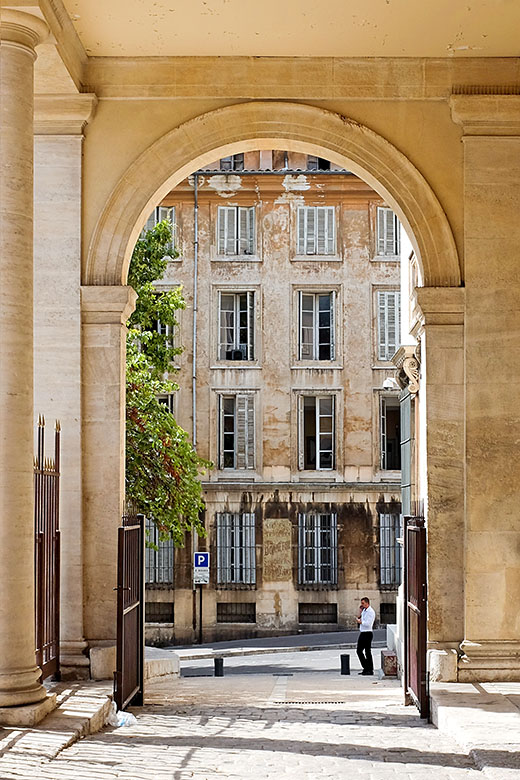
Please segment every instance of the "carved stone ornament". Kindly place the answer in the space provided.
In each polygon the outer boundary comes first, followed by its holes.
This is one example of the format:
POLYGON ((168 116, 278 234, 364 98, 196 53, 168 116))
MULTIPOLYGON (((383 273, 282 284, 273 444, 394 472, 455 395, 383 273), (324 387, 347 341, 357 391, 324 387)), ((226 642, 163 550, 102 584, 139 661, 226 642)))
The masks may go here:
POLYGON ((407 388, 412 395, 416 395, 419 389, 420 365, 417 346, 401 346, 394 356, 392 361, 399 370, 397 380, 403 390, 407 388))

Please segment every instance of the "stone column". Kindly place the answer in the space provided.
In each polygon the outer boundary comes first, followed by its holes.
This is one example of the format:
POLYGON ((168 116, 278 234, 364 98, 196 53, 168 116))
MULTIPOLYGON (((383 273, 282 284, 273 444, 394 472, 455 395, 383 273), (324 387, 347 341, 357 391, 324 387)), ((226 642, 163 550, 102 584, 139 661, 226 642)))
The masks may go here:
POLYGON ((63 679, 87 677, 89 661, 84 652, 87 645, 83 636, 82 537, 81 386, 81 316, 80 295, 81 273, 81 206, 83 129, 97 103, 94 95, 43 95, 35 97, 34 288, 34 370, 35 380, 34 397, 35 413, 44 415, 48 424, 59 418, 62 427, 61 447, 60 524, 61 534, 60 671, 63 679))
POLYGON ((464 129, 464 201, 465 219, 464 242, 466 298, 466 452, 465 638, 461 648, 465 654, 459 666, 459 680, 520 680, 520 531, 518 486, 520 479, 520 416, 516 388, 520 373, 519 350, 520 275, 519 270, 520 223, 518 212, 520 200, 520 95, 460 95, 452 98, 452 116, 464 129))
POLYGON ((452 681, 457 680, 457 649, 464 635, 464 549, 465 537, 464 514, 464 288, 418 288, 416 292, 415 325, 412 333, 420 340, 421 374, 419 397, 419 429, 417 433, 416 449, 419 464, 418 477, 419 497, 423 499, 427 528, 428 603, 428 639, 430 671, 437 680, 452 681))
POLYGON ((35 46, 47 36, 49 30, 43 21, 29 14, 3 8, 1 21, 0 74, 1 107, 0 130, 0 461, 0 706, 24 705, 44 700, 47 690, 39 683, 40 670, 35 664, 33 469, 33 439, 34 433, 33 392, 33 65, 35 58, 35 46))
POLYGON ((82 324, 82 385, 83 397, 82 444, 83 472, 84 628, 85 638, 91 647, 114 644, 116 634, 116 601, 117 545, 117 529, 120 524, 124 497, 125 365, 126 341, 126 322, 135 305, 136 295, 132 288, 121 286, 83 286, 81 290, 82 324))

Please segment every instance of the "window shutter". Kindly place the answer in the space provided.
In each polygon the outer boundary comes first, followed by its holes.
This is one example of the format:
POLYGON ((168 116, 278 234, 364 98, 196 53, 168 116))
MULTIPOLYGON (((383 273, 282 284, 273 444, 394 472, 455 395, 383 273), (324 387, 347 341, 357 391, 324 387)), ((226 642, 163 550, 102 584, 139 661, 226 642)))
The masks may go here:
POLYGON ((384 255, 385 253, 386 222, 386 213, 387 209, 379 207, 377 209, 377 255, 384 255))
POLYGON ((156 213, 158 209, 154 209, 147 219, 142 231, 141 236, 142 238, 145 233, 154 228, 157 223, 156 213))
POLYGON ((388 292, 386 296, 387 300, 387 350, 386 359, 390 359, 395 352, 399 341, 398 335, 399 321, 399 303, 400 293, 396 292, 388 292))
POLYGON ((317 236, 316 247, 316 254, 321 255, 326 254, 328 241, 327 242, 328 212, 327 207, 316 207, 316 232, 317 236))
POLYGON ((331 360, 335 360, 335 321, 336 299, 336 293, 331 291, 330 298, 330 332, 331 354, 331 360))
POLYGON ((316 254, 316 209, 313 207, 305 207, 306 215, 305 242, 305 249, 304 254, 316 254))
POLYGON ((251 255, 254 254, 254 236, 255 208, 253 207, 238 207, 238 253, 251 255))
POLYGON ((384 398, 381 398, 380 403, 380 466, 382 470, 386 469, 386 402, 384 398))
POLYGON ((236 460, 238 469, 254 469, 254 464, 255 445, 254 438, 254 397, 251 395, 236 395, 237 432, 236 449, 236 460))
POLYGON ((218 429, 219 436, 219 448, 218 453, 219 469, 224 469, 224 401, 223 396, 219 394, 218 398, 219 431, 218 429))
POLYGON ((305 465, 304 456, 304 448, 305 444, 304 439, 304 397, 300 394, 297 399, 298 405, 298 466, 299 470, 303 470, 305 465))
POLYGON ((219 207, 218 212, 218 228, 219 254, 233 255, 237 253, 238 234, 237 217, 237 207, 219 207))
POLYGON ((395 255, 395 223, 394 214, 390 209, 385 209, 385 248, 384 255, 395 255))
POLYGON ((226 218, 225 207, 219 207, 218 210, 217 222, 218 222, 217 228, 218 236, 218 254, 225 254, 226 240, 226 218))
POLYGON ((299 207, 297 216, 298 222, 298 227, 297 231, 298 235, 298 247, 297 251, 300 256, 306 253, 306 207, 299 207))
POLYGON ((248 309, 247 313, 248 331, 247 354, 247 360, 254 360, 255 351, 254 334, 255 333, 254 326, 255 315, 254 298, 254 291, 247 292, 247 303, 248 309))
POLYGON ((386 315, 386 293, 382 292, 378 292, 378 360, 385 360, 387 353, 387 335, 386 324, 387 320, 386 315))
POLYGON ((326 244, 325 253, 330 255, 334 254, 335 244, 335 211, 334 207, 327 207, 326 235, 326 244))

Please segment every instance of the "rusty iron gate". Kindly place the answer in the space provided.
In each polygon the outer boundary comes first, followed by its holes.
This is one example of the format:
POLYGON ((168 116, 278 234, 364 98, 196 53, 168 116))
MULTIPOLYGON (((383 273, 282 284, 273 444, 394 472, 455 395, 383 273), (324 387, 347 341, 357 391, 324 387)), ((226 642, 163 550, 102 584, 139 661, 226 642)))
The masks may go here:
POLYGON ((135 514, 128 510, 123 516, 121 525, 118 530, 118 566, 117 595, 117 635, 116 668, 114 675, 114 698, 117 708, 122 710, 129 705, 139 706, 143 704, 144 658, 144 572, 145 520, 144 515, 135 514))
POLYGON ((54 458, 46 458, 45 453, 45 420, 41 416, 38 421, 37 442, 37 451, 34 461, 35 525, 35 598, 36 662, 42 672, 42 680, 52 675, 58 680, 60 675, 59 664, 60 578, 59 484, 60 468, 60 423, 56 421, 54 444, 54 458))
POLYGON ((426 567, 426 530, 423 517, 405 516, 404 541, 405 567, 404 571, 405 603, 405 696, 415 704, 423 718, 429 718, 429 699, 427 665, 427 590, 426 567))

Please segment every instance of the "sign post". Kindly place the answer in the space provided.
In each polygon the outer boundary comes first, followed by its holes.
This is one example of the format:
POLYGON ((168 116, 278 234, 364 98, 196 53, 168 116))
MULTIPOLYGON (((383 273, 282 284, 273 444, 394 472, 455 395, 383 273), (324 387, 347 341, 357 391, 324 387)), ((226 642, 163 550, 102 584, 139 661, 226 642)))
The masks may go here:
POLYGON ((202 644, 203 635, 202 614, 202 586, 208 584, 209 584, 209 552, 205 551, 194 552, 193 569, 193 579, 194 585, 198 586, 199 590, 199 644, 202 644))

